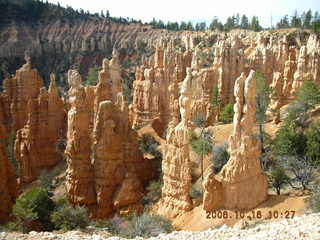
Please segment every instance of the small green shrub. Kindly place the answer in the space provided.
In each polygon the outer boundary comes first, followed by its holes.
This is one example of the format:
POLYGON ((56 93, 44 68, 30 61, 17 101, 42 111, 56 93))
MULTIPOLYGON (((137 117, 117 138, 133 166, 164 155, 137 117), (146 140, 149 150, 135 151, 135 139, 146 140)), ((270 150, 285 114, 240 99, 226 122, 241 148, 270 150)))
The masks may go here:
POLYGON ((299 131, 298 126, 293 122, 285 122, 278 131, 275 139, 272 146, 272 150, 275 154, 280 155, 290 155, 295 153, 301 155, 305 155, 306 148, 306 144, 307 140, 303 132, 299 131))
POLYGON ((211 99, 211 108, 213 111, 217 109, 220 106, 221 102, 221 97, 219 91, 218 85, 214 85, 212 90, 211 99))
POLYGON ((310 200, 310 204, 311 208, 313 211, 314 212, 320 212, 320 185, 319 187, 318 185, 313 188, 313 194, 310 200))
POLYGON ((279 166, 273 166, 270 171, 269 178, 270 181, 272 186, 276 191, 277 195, 279 195, 281 194, 281 190, 284 185, 288 184, 288 183, 290 180, 288 176, 286 174, 283 168, 279 166))
POLYGON ((231 123, 233 120, 234 111, 233 108, 233 104, 226 104, 228 105, 224 106, 221 112, 219 117, 222 122, 226 124, 229 123, 231 123))
POLYGON ((297 101, 303 103, 307 106, 307 109, 314 108, 315 105, 320 103, 320 89, 319 89, 314 81, 304 81, 299 89, 296 94, 297 101))
POLYGON ((163 182, 160 180, 156 181, 151 181, 147 187, 146 188, 147 193, 146 194, 143 199, 146 204, 150 204, 155 203, 161 198, 162 188, 163 182))
POLYGON ((320 146, 320 122, 319 122, 312 124, 309 128, 306 133, 307 142, 306 143, 306 153, 310 158, 316 166, 320 166, 320 150, 319 152, 320 146))
POLYGON ((223 167, 228 161, 230 157, 230 155, 228 151, 228 144, 226 143, 222 144, 220 144, 213 146, 212 153, 212 158, 211 158, 213 165, 213 169, 216 174, 220 172, 223 167))
POLYGON ((14 149, 16 134, 13 130, 9 136, 6 141, 6 147, 5 149, 8 157, 11 163, 15 170, 16 175, 19 176, 20 174, 19 164, 18 163, 15 157, 14 153, 14 149))
POLYGON ((93 226, 101 229, 106 230, 111 233, 115 235, 118 235, 123 227, 126 227, 124 226, 125 222, 124 219, 117 216, 112 217, 114 218, 108 219, 100 220, 93 222, 93 226))
POLYGON ((206 116, 203 114, 199 114, 195 116, 192 120, 192 121, 195 125, 196 126, 201 128, 205 127, 206 121, 206 116))
POLYGON ((48 231, 52 230, 53 226, 50 220, 50 213, 54 210, 55 206, 54 202, 51 200, 49 192, 45 188, 36 187, 26 193, 22 195, 17 199, 15 204, 13 207, 13 215, 17 220, 17 227, 21 229, 24 233, 30 231, 29 226, 31 222, 36 221, 42 224, 43 230, 48 231))
POLYGON ((170 221, 160 216, 151 216, 144 213, 143 215, 139 216, 134 216, 129 222, 126 227, 121 229, 120 234, 119 234, 121 237, 132 238, 139 236, 144 237, 154 237, 162 233, 167 233, 172 231, 172 226, 170 221))
POLYGON ((80 229, 84 228, 88 226, 90 221, 88 216, 87 209, 83 207, 77 206, 73 208, 73 207, 68 204, 66 204, 57 208, 57 210, 52 213, 51 216, 51 220, 53 223, 56 229, 67 231, 76 229, 80 229))
POLYGON ((146 134, 144 135, 138 139, 139 148, 142 153, 147 153, 152 155, 156 158, 161 158, 162 160, 162 155, 160 151, 158 149, 159 143, 150 135, 146 134))
POLYGON ((54 178, 59 174, 59 170, 60 169, 56 168, 51 171, 46 171, 46 170, 42 172, 38 178, 40 181, 41 187, 50 191, 54 188, 53 184, 54 178))
POLYGON ((212 145, 210 141, 206 136, 205 134, 200 135, 202 136, 198 136, 193 132, 192 131, 190 138, 191 147, 193 152, 194 152, 198 155, 205 155, 209 154, 212 150, 212 145))
POLYGON ((198 188, 194 185, 196 184, 193 184, 190 189, 190 193, 189 194, 192 200, 193 199, 197 199, 202 198, 203 194, 203 192, 197 189, 198 188))
POLYGON ((99 67, 95 65, 93 66, 92 66, 89 70, 85 84, 86 85, 96 85, 98 81, 99 69, 99 67))

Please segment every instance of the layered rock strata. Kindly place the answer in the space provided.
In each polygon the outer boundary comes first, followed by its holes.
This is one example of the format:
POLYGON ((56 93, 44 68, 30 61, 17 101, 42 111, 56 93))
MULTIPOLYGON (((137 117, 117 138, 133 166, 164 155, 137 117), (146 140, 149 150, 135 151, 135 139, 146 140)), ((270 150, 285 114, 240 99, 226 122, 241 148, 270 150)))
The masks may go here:
POLYGON ((67 176, 67 185, 68 195, 71 203, 83 205, 89 207, 92 216, 96 218, 105 218, 117 211, 121 211, 132 206, 137 204, 140 200, 143 194, 145 184, 153 177, 154 172, 150 161, 143 158, 142 154, 138 149, 137 141, 139 136, 130 128, 129 111, 128 105, 124 100, 122 93, 120 91, 115 97, 112 93, 108 80, 110 76, 108 70, 110 65, 108 61, 104 59, 104 66, 99 76, 99 83, 90 90, 81 86, 81 78, 78 72, 71 70, 69 72, 69 83, 71 87, 69 91, 69 100, 71 107, 68 113, 68 132, 67 137, 68 141, 66 151, 68 165, 67 176), (87 108, 93 104, 94 111, 90 112, 87 108), (93 127, 91 132, 90 124, 92 116, 94 116, 92 122, 93 127), (114 97, 115 102, 111 101, 114 97))
POLYGON ((255 104, 256 82, 255 72, 252 70, 247 78, 243 73, 236 81, 234 94, 236 101, 234 108, 233 132, 229 139, 229 145, 230 159, 217 176, 211 173, 206 178, 204 185, 205 192, 203 201, 205 210, 208 211, 221 207, 233 209, 250 209, 255 207, 267 199, 267 179, 261 168, 260 159, 261 152, 260 143, 256 136, 252 126, 256 126, 256 109, 255 104))
POLYGON ((25 126, 17 131, 15 143, 15 157, 19 164, 20 168, 20 179, 21 183, 28 183, 36 179, 44 169, 50 168, 57 164, 62 158, 62 154, 58 148, 58 141, 64 138, 65 120, 64 101, 59 97, 55 81, 55 76, 51 74, 51 82, 48 92, 45 88, 41 88, 38 98, 28 100, 27 114, 28 112, 27 122, 25 126))
POLYGON ((7 122, 11 126, 7 126, 14 131, 21 129, 26 124, 28 117, 27 107, 29 100, 37 98, 40 92, 40 88, 43 87, 43 81, 37 70, 31 68, 31 62, 30 57, 26 57, 26 62, 16 73, 13 77, 5 80, 4 83, 4 91, 2 94, 5 101, 7 122))
POLYGON ((190 121, 191 116, 190 105, 191 103, 192 77, 188 74, 182 84, 180 93, 179 102, 181 121, 175 116, 169 124, 167 134, 166 143, 163 150, 163 160, 162 164, 163 178, 163 185, 161 198, 158 204, 158 214, 172 218, 187 211, 191 210, 192 206, 192 202, 189 195, 191 184, 191 164, 189 155, 191 150, 189 140, 190 129, 192 128, 190 121))

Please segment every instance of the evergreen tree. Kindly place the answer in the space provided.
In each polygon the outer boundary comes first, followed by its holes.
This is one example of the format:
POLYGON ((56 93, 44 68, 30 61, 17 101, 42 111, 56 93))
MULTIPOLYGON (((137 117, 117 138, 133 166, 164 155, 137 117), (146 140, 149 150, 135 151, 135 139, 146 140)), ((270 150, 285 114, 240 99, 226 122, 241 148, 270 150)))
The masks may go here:
POLYGON ((224 26, 224 30, 227 31, 229 31, 235 28, 236 26, 236 20, 235 16, 231 16, 233 17, 228 17, 226 22, 224 26))
POLYGON ((182 21, 180 24, 180 28, 178 29, 183 30, 188 30, 188 27, 186 22, 182 21))
POLYGON ((316 105, 320 103, 320 90, 317 86, 314 81, 304 81, 299 89, 296 94, 297 101, 305 105, 307 109, 314 108, 315 106, 316 105))
POLYGON ((241 18, 240 28, 245 29, 249 29, 249 20, 247 16, 245 15, 244 14, 241 18))
POLYGON ((314 17, 312 23, 312 30, 317 33, 320 32, 320 16, 318 12, 315 12, 314 17))
POLYGON ((212 21, 210 25, 209 24, 209 29, 212 30, 218 30, 223 31, 223 25, 216 16, 212 21))
POLYGON ((189 21, 187 25, 187 30, 193 31, 194 29, 192 22, 189 21))
POLYGON ((98 66, 94 65, 96 66, 91 67, 89 70, 86 82, 86 85, 96 85, 98 81, 98 78, 99 70, 98 66))
POLYGON ((266 112, 270 103, 270 97, 271 90, 267 83, 265 78, 261 73, 257 72, 256 75, 257 88, 256 91, 256 116, 259 129, 259 136, 261 144, 261 149, 262 153, 265 153, 264 142, 264 133, 263 126, 265 122, 266 118, 266 112))
POLYGON ((200 31, 205 31, 206 29, 206 22, 201 22, 200 25, 200 31))
POLYGON ((312 15, 312 11, 310 10, 304 15, 303 22, 303 27, 307 29, 310 29, 312 27, 311 22, 313 17, 312 15))
POLYGON ((302 24, 301 21, 301 19, 297 11, 298 10, 296 10, 293 15, 291 21, 291 27, 294 28, 300 28, 302 24))
POLYGON ((320 146, 320 122, 318 121, 310 126, 306 133, 307 141, 306 148, 307 146, 307 155, 313 162, 316 166, 320 166, 320 150, 319 152, 320 146))
POLYGON ((251 22, 251 29, 254 31, 258 31, 262 30, 262 26, 261 28, 258 18, 259 17, 253 16, 251 22))
POLYGON ((238 12, 235 18, 235 27, 238 28, 240 27, 240 16, 238 12))

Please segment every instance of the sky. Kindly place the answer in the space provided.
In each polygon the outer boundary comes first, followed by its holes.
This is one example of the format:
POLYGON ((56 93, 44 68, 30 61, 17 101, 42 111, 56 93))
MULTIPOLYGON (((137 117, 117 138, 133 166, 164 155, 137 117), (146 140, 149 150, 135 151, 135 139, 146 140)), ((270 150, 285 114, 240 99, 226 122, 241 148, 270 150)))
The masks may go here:
POLYGON ((141 19, 144 22, 149 22, 154 18, 158 20, 179 22, 192 20, 191 21, 195 22, 204 20, 210 22, 216 16, 224 23, 227 17, 237 13, 244 14, 250 17, 254 15, 258 16, 262 27, 270 27, 271 23, 271 15, 273 20, 273 25, 283 16, 287 14, 291 16, 296 9, 300 13, 307 10, 320 11, 320 0, 221 0, 217 1, 213 0, 159 0, 155 1, 149 0, 109 0, 49 0, 49 2, 55 3, 59 2, 61 6, 65 6, 69 5, 75 9, 81 9, 88 10, 92 13, 99 13, 103 10, 109 10, 111 16, 118 17, 126 17, 133 18, 137 20, 141 19))

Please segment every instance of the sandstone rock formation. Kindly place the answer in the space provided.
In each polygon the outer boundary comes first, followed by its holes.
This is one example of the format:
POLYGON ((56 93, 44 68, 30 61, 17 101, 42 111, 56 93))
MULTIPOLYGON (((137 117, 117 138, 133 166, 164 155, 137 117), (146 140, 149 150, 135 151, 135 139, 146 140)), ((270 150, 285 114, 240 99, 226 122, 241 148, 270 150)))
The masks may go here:
POLYGON ((173 41, 161 41, 157 47, 154 57, 150 59, 151 60, 136 71, 136 79, 133 86, 133 102, 132 106, 133 112, 133 128, 138 128, 148 124, 157 119, 161 119, 163 126, 162 128, 165 128, 171 119, 170 101, 172 101, 172 96, 173 92, 177 92, 178 85, 183 80, 186 75, 186 68, 191 66, 191 52, 175 52, 173 48, 173 41), (176 86, 171 86, 170 92, 168 92, 168 87, 173 84, 176 86), (148 98, 149 94, 153 97, 148 98))
POLYGON ((298 58, 297 69, 295 73, 294 74, 294 79, 292 84, 291 95, 292 97, 296 93, 301 86, 303 82, 304 81, 308 81, 306 80, 312 81, 313 79, 312 73, 309 70, 307 64, 307 50, 306 46, 302 46, 300 50, 300 53, 298 58))
POLYGON ((260 143, 256 136, 252 126, 256 126, 256 116, 255 99, 256 83, 255 72, 252 70, 247 78, 243 73, 236 81, 234 94, 237 101, 234 108, 233 132, 229 139, 229 145, 230 159, 217 176, 211 173, 209 177, 208 175, 204 184, 205 191, 204 198, 204 208, 207 212, 215 208, 224 207, 234 209, 251 209, 267 199, 267 180, 262 171, 259 158, 261 153, 260 143), (219 198, 220 202, 215 199, 219 198))
POLYGON ((189 72, 182 84, 179 100, 179 104, 181 117, 181 122, 179 123, 177 118, 174 118, 169 124, 167 133, 166 144, 163 150, 163 160, 162 164, 163 180, 162 196, 158 204, 158 214, 172 218, 187 211, 191 210, 192 204, 189 194, 191 183, 191 170, 190 155, 189 137, 191 126, 190 120, 191 116, 190 106, 191 102, 192 79, 190 71, 189 72))
MULTIPOLYGON (((0 201, 1 205, 0 210, 0 224, 8 220, 11 212, 12 207, 15 201, 15 199, 19 193, 17 181, 13 168, 7 156, 5 148, 5 144, 7 133, 4 125, 0 122, 0 177, 0 201)), ((0 106, 0 121, 1 117, 2 113, 0 106)))
POLYGON ((37 70, 31 68, 31 62, 30 57, 26 57, 26 63, 18 70, 16 72, 15 76, 4 81, 4 95, 6 107, 10 109, 5 112, 7 112, 7 116, 10 120, 10 129, 15 131, 22 128, 26 124, 28 117, 27 106, 30 99, 35 99, 39 96, 40 89, 43 85, 43 81, 37 70))
POLYGON ((94 188, 94 171, 91 162, 91 145, 89 128, 90 120, 90 116, 88 110, 88 105, 85 90, 81 83, 81 76, 76 70, 69 70, 68 75, 68 80, 70 87, 68 94, 69 94, 69 102, 71 107, 68 113, 67 145, 65 152, 67 159, 68 168, 67 171, 66 184, 68 196, 71 203, 85 205, 89 207, 95 204, 96 200, 94 188))
POLYGON ((21 183, 27 183, 35 180, 42 170, 52 167, 62 159, 61 153, 59 153, 58 144, 58 140, 64 138, 65 118, 64 104, 61 98, 59 97, 55 81, 55 76, 51 74, 51 82, 48 92, 45 88, 41 88, 38 98, 29 100, 27 110, 28 115, 26 124, 24 127, 17 131, 15 145, 15 156, 20 166, 20 179, 21 183))
POLYGON ((140 201, 145 185, 153 176, 154 172, 150 161, 143 158, 142 153, 138 150, 137 139, 137 135, 130 127, 128 104, 124 100, 122 93, 120 92, 116 95, 115 103, 112 102, 113 97, 108 80, 110 76, 108 70, 109 64, 108 60, 104 60, 104 69, 100 72, 99 83, 91 88, 84 88, 81 84, 81 77, 77 71, 69 70, 69 83, 71 87, 69 91, 69 100, 71 107, 68 113, 68 130, 67 139, 68 141, 66 151, 68 165, 67 184, 68 195, 71 203, 88 206, 93 217, 98 218, 104 218, 109 216, 116 211, 120 211, 124 208, 133 206, 140 201), (90 125, 92 116, 94 116, 92 122, 93 126, 91 131, 90 125), (94 111, 87 111, 91 105, 94 111))
POLYGON ((108 216, 116 210, 129 206, 138 202, 143 195, 143 187, 146 182, 152 175, 152 170, 151 165, 146 162, 148 160, 143 160, 142 154, 138 152, 137 146, 134 146, 134 142, 137 141, 137 136, 132 135, 132 131, 127 128, 125 136, 123 126, 119 122, 127 119, 120 119, 121 114, 115 105, 110 101, 104 101, 99 104, 99 109, 95 120, 95 124, 93 136, 93 144, 92 148, 93 156, 92 163, 94 167, 95 185, 95 189, 97 196, 97 209, 95 214, 97 218, 104 218, 108 216))

